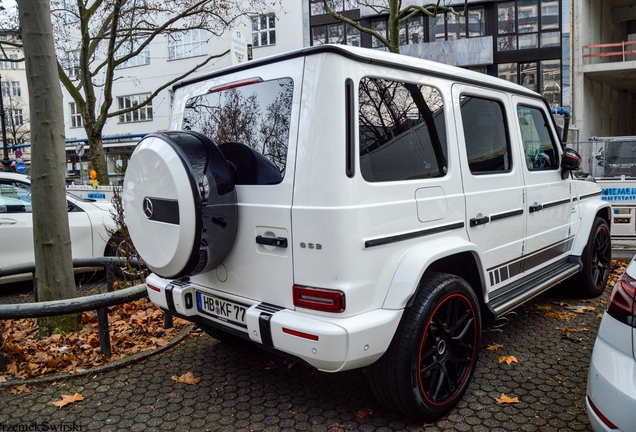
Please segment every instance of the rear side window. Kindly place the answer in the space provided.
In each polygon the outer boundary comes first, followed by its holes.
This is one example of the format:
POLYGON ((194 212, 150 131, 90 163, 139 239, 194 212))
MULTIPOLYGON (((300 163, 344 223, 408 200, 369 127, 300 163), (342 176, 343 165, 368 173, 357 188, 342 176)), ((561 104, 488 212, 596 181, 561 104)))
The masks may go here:
POLYGON ((293 82, 290 77, 265 82, 261 81, 249 84, 217 90, 213 89, 208 93, 188 99, 185 109, 182 129, 200 132, 204 134, 217 144, 228 160, 235 173, 236 184, 272 184, 280 182, 284 176, 286 165, 293 94, 293 82))
POLYGON ((432 87, 376 78, 365 78, 360 81, 359 98, 360 167, 363 178, 370 182, 396 181, 440 177, 447 173, 447 150, 445 120, 443 99, 439 91, 432 87))
POLYGON ((487 174, 509 172, 512 166, 508 130, 503 107, 499 101, 467 96, 461 96, 461 113, 469 168, 472 174, 487 174))
POLYGON ((543 111, 537 108, 519 105, 517 109, 525 156, 527 166, 530 171, 553 170, 559 168, 558 157, 558 152, 555 145, 546 116, 543 111))

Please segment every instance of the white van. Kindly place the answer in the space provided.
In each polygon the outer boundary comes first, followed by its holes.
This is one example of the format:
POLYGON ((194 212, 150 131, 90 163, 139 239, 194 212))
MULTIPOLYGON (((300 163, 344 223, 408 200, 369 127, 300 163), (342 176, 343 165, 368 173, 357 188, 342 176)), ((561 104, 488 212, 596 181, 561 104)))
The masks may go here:
POLYGON ((125 215, 133 243, 153 273, 147 280, 149 298, 163 309, 198 324, 218 338, 241 337, 330 373, 368 366, 369 385, 382 402, 409 415, 431 420, 449 411, 464 394, 477 363, 482 326, 565 279, 575 277, 581 297, 599 296, 606 287, 611 255, 609 205, 600 199, 601 191, 595 183, 574 180, 571 172, 581 165, 577 153, 562 148, 547 102, 534 92, 493 77, 411 57, 364 49, 327 44, 250 62, 176 84, 171 132, 149 135, 139 143, 128 166, 124 186, 125 215))

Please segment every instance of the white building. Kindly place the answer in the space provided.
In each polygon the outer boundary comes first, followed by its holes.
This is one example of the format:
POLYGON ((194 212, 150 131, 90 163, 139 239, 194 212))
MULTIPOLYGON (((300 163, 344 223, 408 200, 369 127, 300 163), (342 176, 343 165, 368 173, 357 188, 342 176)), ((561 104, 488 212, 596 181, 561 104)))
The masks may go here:
MULTIPOLYGON (((21 49, 4 46, 6 57, 0 53, 1 94, 5 113, 6 141, 9 149, 8 153, 10 160, 16 158, 14 145, 30 142, 29 127, 29 101, 27 87, 27 80, 24 61, 15 61, 24 57, 21 49)), ((5 31, 0 31, 0 40, 17 40, 18 36, 15 32, 5 31)), ((20 148, 23 153, 22 158, 26 161, 30 160, 30 147, 20 148)), ((0 160, 4 153, 0 152, 0 160)))
MULTIPOLYGON (((128 61, 125 66, 117 69, 113 86, 113 102, 110 112, 137 104, 158 88, 192 68, 210 56, 218 55, 230 49, 230 31, 226 31, 219 39, 202 29, 192 29, 171 35, 159 35, 142 53, 128 61)), ((168 130, 171 111, 171 91, 169 86, 152 100, 150 104, 139 109, 108 120, 103 131, 108 170, 112 180, 116 181, 126 167, 128 159, 139 137, 109 140, 110 136, 135 135, 168 130)), ((296 0, 288 0, 268 13, 243 17, 235 27, 243 32, 248 42, 253 45, 253 58, 256 59, 303 47, 303 2, 296 0)), ((76 154, 77 141, 87 138, 82 123, 82 119, 70 94, 63 87, 65 125, 67 141, 67 165, 69 178, 78 178, 80 174, 79 159, 76 154)), ((229 54, 212 61, 194 73, 190 77, 201 75, 232 64, 229 54)), ((77 67, 72 64, 78 53, 73 50, 66 52, 69 77, 77 74, 77 67)), ((81 160, 83 177, 87 181, 88 158, 86 154, 81 160)), ((103 96, 98 93, 98 105, 103 96)))

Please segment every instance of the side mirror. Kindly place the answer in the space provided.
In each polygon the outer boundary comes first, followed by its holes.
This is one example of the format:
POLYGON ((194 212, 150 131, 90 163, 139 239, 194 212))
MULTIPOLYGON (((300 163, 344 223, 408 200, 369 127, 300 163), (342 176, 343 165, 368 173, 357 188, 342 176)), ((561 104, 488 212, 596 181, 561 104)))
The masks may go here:
POLYGON ((574 150, 569 148, 565 148, 561 161, 562 178, 565 179, 570 171, 574 171, 580 169, 582 160, 580 155, 574 150))

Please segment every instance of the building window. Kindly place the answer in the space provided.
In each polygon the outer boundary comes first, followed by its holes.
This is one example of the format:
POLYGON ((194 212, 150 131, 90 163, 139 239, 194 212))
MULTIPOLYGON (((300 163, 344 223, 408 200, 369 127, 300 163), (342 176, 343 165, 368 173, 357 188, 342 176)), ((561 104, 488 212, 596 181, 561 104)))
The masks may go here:
MULTIPOLYGON (((149 45, 147 45, 137 55, 128 59, 117 66, 116 69, 120 69, 139 66, 150 64, 150 54, 149 45)), ((124 41, 116 53, 116 58, 119 59, 137 50, 143 41, 141 40, 136 40, 132 41, 124 41)))
POLYGON ((561 106, 561 60, 555 59, 553 60, 545 60, 537 62, 523 63, 504 63, 497 65, 498 71, 498 77, 523 86, 540 93, 548 102, 550 106, 555 108, 561 106))
POLYGON ((78 78, 79 76, 80 54, 80 50, 74 50, 70 51, 67 51, 68 75, 69 78, 78 78))
MULTIPOLYGON (((379 34, 385 38, 387 38, 387 20, 375 20, 371 22, 371 29, 379 34)), ((375 37, 372 37, 372 47, 375 48, 379 47, 383 47, 384 45, 380 40, 375 37)))
POLYGON ((312 27, 312 45, 316 46, 326 44, 344 44, 352 46, 360 46, 360 31, 354 27, 343 23, 338 23, 321 26, 316 26, 312 27))
MULTIPOLYGON (((340 12, 359 9, 360 7, 357 0, 329 0, 329 4, 336 12, 340 12)), ((310 0, 310 14, 313 16, 318 15, 322 15, 327 13, 324 9, 323 4, 323 0, 310 0)))
MULTIPOLYGON (((129 123, 134 122, 149 121, 153 119, 152 102, 152 101, 142 107, 119 115, 119 123, 129 123)), ((134 107, 146 101, 150 94, 149 92, 144 94, 132 95, 128 96, 118 97, 118 109, 121 110, 134 107)))
POLYGON ((21 92, 20 83, 19 81, 13 81, 12 83, 11 81, 12 95, 17 97, 21 96, 21 92))
POLYGON ((23 117, 23 110, 21 109, 13 109, 13 124, 16 126, 20 126, 24 124, 23 117))
POLYGON ((486 35, 485 26, 485 12, 484 7, 473 7, 468 10, 468 21, 462 9, 456 15, 449 12, 441 13, 435 17, 429 17, 429 42, 448 40, 453 40, 477 37, 481 37, 486 35))
POLYGON ((74 128, 82 127, 83 123, 82 122, 82 117, 80 112, 79 111, 75 102, 71 102, 70 104, 69 102, 71 117, 70 115, 71 121, 71 127, 74 128))
POLYGON ((74 23, 79 21, 79 12, 77 0, 64 0, 64 7, 65 11, 64 16, 64 20, 66 24, 74 23))
POLYGON ((400 45, 417 44, 424 42, 424 23, 422 15, 418 15, 409 19, 409 20, 401 25, 399 32, 399 41, 400 45))
POLYGON ((252 17, 252 43, 254 47, 273 45, 276 43, 275 21, 276 21, 274 13, 267 15, 252 17))
POLYGON ((18 62, 10 60, 17 60, 19 55, 15 54, 10 54, 7 59, 6 57, 0 60, 0 69, 18 69, 18 62))
POLYGON ((5 81, 3 82, 2 83, 2 97, 9 97, 10 95, 10 82, 6 81, 5 81))
POLYGON ((169 60, 173 60, 203 55, 207 55, 207 32, 202 29, 192 29, 176 32, 168 35, 168 53, 169 60))
POLYGON ((518 2, 506 2, 497 4, 498 17, 497 50, 502 51, 529 49, 543 47, 560 46, 559 16, 559 0, 519 0, 518 2))

